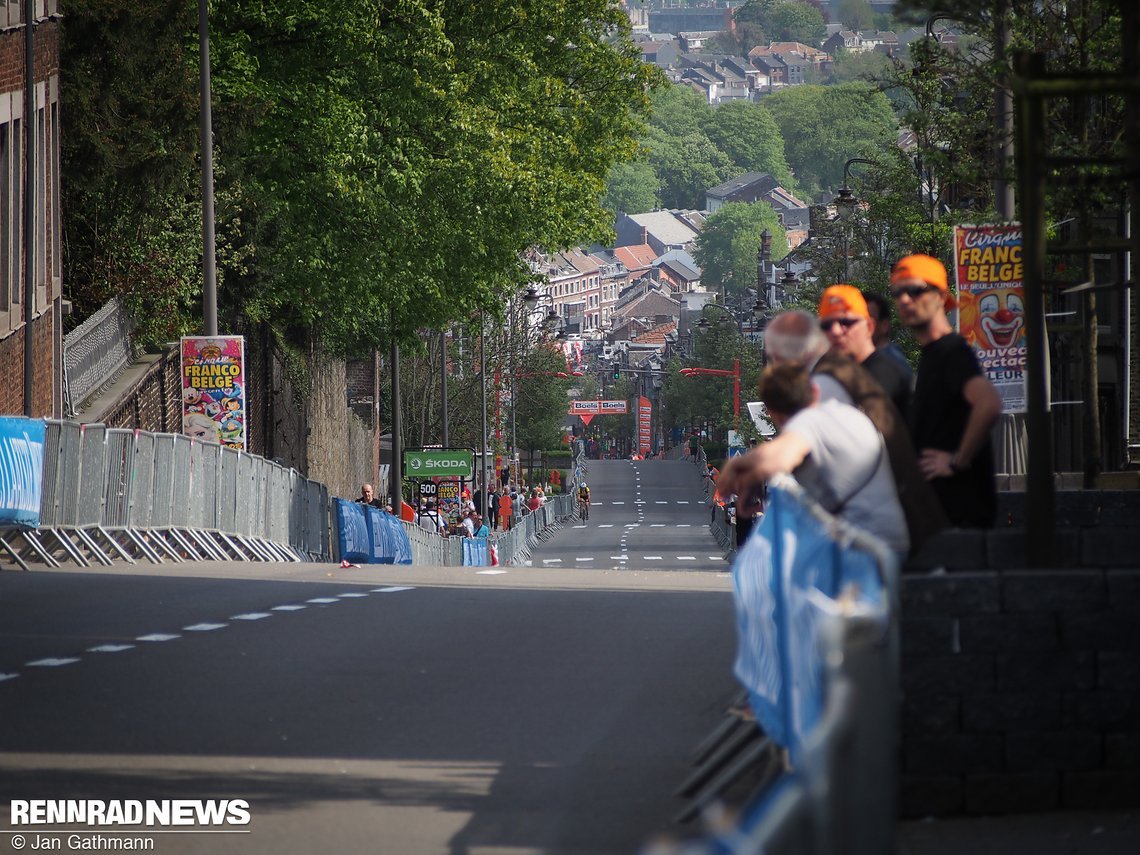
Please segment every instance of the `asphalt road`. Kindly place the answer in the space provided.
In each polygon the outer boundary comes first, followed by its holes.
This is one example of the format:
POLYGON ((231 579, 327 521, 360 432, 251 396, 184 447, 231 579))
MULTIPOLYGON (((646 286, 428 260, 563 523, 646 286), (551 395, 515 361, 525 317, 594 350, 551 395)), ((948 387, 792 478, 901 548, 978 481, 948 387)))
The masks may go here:
MULTIPOLYGON (((734 690, 730 671, 735 635, 728 579, 706 572, 615 573, 604 568, 507 568, 495 575, 472 568, 372 567, 344 570, 327 565, 202 564, 85 572, 0 572, 0 828, 13 830, 7 808, 11 799, 245 799, 252 819, 235 834, 151 834, 158 853, 248 853, 633 853, 680 808, 670 792, 688 771, 689 753, 734 690)), ((13 851, 11 833, 0 834, 0 852, 13 851)), ((67 834, 45 836, 67 848, 67 834)))
POLYGON ((672 569, 727 572, 724 554, 709 531, 710 513, 707 507, 699 468, 686 461, 645 461, 607 460, 587 462, 586 480, 591 491, 590 519, 570 524, 532 551, 533 566, 590 567, 632 571, 672 569))

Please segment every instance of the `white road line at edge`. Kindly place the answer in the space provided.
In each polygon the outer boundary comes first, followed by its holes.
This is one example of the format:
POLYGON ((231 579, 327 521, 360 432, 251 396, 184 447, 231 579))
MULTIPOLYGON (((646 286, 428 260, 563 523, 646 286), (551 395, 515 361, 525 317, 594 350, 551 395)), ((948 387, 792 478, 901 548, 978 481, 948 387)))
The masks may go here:
POLYGON ((78 662, 81 660, 75 657, 62 657, 58 658, 46 658, 25 663, 25 667, 57 667, 78 662))
POLYGON ((509 571, 503 570, 492 569, 490 570, 485 570, 475 571, 479 575, 494 575, 505 574, 509 571))
POLYGON ((406 591, 415 589, 414 586, 389 586, 380 588, 371 589, 371 592, 376 593, 393 593, 406 591))

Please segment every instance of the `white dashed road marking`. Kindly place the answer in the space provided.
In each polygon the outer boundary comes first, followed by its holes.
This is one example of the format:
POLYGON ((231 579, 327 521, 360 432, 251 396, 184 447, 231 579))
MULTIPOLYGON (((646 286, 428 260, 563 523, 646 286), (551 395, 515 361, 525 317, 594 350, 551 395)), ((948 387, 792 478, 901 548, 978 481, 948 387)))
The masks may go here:
POLYGON ((148 635, 141 636, 136 638, 136 641, 155 642, 163 642, 180 638, 180 636, 172 634, 153 633, 148 635))
POLYGON ((594 557, 577 557, 575 562, 590 562, 594 561, 594 557))
POLYGON ((616 502, 612 502, 612 504, 617 505, 623 505, 624 503, 624 501, 614 501, 616 502))
POLYGON ((574 525, 573 528, 578 529, 585 529, 587 526, 583 524, 581 525, 574 525))
POLYGON ((647 556, 643 556, 644 561, 645 560, 663 560, 661 556, 647 556))
POLYGON ((614 527, 613 524, 602 524, 597 527, 599 528, 610 528, 614 527))
POLYGON ((723 560, 724 556, 716 555, 711 555, 713 556, 708 556, 710 560, 723 560))
POLYGON ((228 624, 210 623, 200 623, 184 627, 183 628, 184 631, 189 631, 200 632, 211 631, 226 627, 228 624))
POLYGON ((558 563, 562 563, 562 559, 554 558, 556 559, 543 559, 542 562, 544 565, 549 564, 558 563))
POLYGON ((287 612, 303 610, 307 607, 303 605, 281 605, 272 608, 271 611, 282 611, 287 612))
POLYGON ((677 556, 677 560, 686 561, 695 561, 697 557, 693 556, 677 556))
POLYGON ((376 593, 393 593, 414 590, 414 586, 389 586, 384 588, 371 589, 371 592, 376 593))
POLYGON ((231 616, 232 621, 233 620, 255 621, 273 616, 268 613, 245 613, 242 614, 231 616))
POLYGON ((627 555, 619 555, 615 556, 611 555, 610 560, 625 561, 629 560, 627 555))
POLYGON ((689 524, 677 524, 677 527, 691 527, 691 525, 689 524))
POLYGON ((667 501, 659 500, 654 503, 656 504, 662 504, 660 505, 668 504, 668 502, 667 501))
POLYGON ((651 524, 650 527, 665 527, 665 524, 651 524))
POLYGON ((0 673, 0 682, 8 680, 16 679, 19 675, 14 673, 0 673))
POLYGON ((690 503, 687 501, 678 500, 677 503, 678 504, 686 505, 690 503))
POLYGON ((367 597, 367 593, 353 592, 347 592, 338 595, 338 599, 357 598, 363 598, 367 597))
POLYGON ((96 653, 116 653, 131 649, 134 649, 135 645, 131 644, 106 644, 88 648, 87 652, 96 653))
POLYGON ((25 667, 58 667, 81 661, 79 658, 71 657, 63 657, 61 658, 46 658, 25 663, 25 667))
POLYGON ((338 602, 337 598, 325 597, 321 597, 319 598, 313 598, 306 601, 307 603, 322 604, 332 604, 338 602))

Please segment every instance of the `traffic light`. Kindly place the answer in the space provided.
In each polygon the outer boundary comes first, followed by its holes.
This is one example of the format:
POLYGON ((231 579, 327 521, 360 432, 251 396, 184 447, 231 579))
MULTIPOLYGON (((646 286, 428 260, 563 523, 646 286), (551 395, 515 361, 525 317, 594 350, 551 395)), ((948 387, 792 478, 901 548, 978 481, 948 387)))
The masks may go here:
POLYGON ((620 380, 620 367, 615 364, 612 370, 612 380, 616 381, 620 380))

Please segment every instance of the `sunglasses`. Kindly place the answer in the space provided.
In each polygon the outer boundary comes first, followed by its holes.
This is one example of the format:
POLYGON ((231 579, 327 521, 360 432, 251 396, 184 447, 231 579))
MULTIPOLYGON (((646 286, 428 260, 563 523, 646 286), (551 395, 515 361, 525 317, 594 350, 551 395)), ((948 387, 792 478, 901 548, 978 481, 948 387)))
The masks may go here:
POLYGON ((914 300, 926 293, 936 289, 931 286, 908 285, 910 286, 902 286, 891 290, 892 297, 897 300, 904 295, 914 300))
POLYGON ((832 318, 830 319, 824 319, 819 322, 819 326, 824 332, 828 332, 834 324, 839 324, 846 329, 849 329, 862 321, 864 319, 854 318, 832 318))

